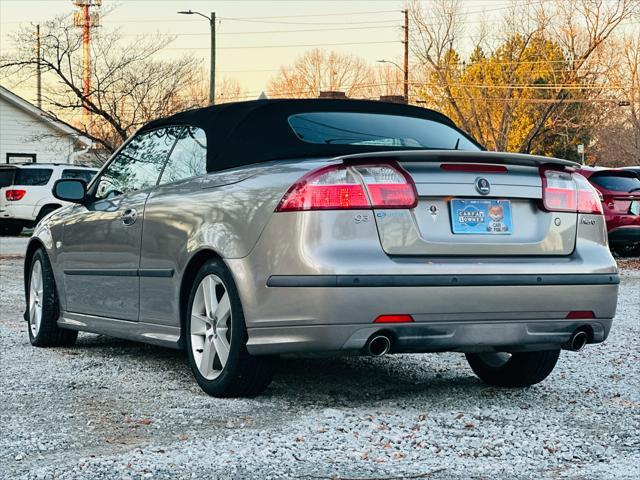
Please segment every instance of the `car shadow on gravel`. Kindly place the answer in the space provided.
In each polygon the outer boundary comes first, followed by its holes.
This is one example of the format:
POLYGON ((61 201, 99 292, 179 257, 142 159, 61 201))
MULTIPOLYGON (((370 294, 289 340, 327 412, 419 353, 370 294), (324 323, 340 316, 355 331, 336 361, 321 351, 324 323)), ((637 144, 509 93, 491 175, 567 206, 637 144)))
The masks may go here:
POLYGON ((465 396, 473 395, 487 389, 471 372, 462 370, 456 361, 446 368, 435 357, 431 363, 428 355, 402 362, 410 356, 404 355, 375 359, 364 357, 340 357, 328 359, 297 359, 293 361, 279 358, 273 384, 264 394, 270 396, 293 396, 298 401, 307 401, 314 404, 319 400, 335 406, 343 405, 353 407, 355 402, 368 403, 374 401, 401 399, 405 400, 409 397, 424 398, 425 394, 441 397, 455 396, 463 391, 465 396))
MULTIPOLYGON (((492 388, 484 384, 472 374, 461 354, 446 353, 421 355, 392 355, 379 358, 348 356, 321 358, 275 358, 276 367, 273 381, 269 388, 257 398, 271 401, 292 399, 299 407, 330 406, 341 406, 350 407, 394 400, 415 400, 423 403, 427 399, 455 403, 455 397, 476 398, 514 398, 522 395, 526 396, 537 388, 517 390, 492 388)), ((99 335, 81 334, 76 346, 65 350, 65 354, 78 355, 93 362, 115 362, 129 367, 133 370, 158 370, 158 375, 168 375, 185 387, 185 395, 191 395, 194 391, 190 382, 196 383, 190 374, 186 354, 182 351, 99 335)))

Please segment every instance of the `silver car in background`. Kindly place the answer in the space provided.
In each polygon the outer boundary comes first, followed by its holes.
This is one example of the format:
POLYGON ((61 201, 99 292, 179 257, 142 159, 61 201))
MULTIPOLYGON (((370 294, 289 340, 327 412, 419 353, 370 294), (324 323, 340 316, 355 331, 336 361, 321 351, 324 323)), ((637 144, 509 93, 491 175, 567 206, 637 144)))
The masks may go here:
POLYGON ((615 314, 619 276, 609 249, 599 196, 569 160, 485 151, 442 114, 421 108, 377 102, 333 100, 264 100, 207 107, 151 122, 130 138, 87 186, 82 180, 59 180, 53 194, 75 204, 52 213, 39 224, 28 246, 25 263, 26 314, 31 342, 35 346, 72 345, 81 330, 186 350, 195 379, 206 392, 217 397, 258 395, 271 382, 274 355, 358 352, 378 356, 388 353, 464 351, 472 369, 483 381, 497 386, 522 387, 542 381, 554 368, 561 349, 575 350, 606 340, 615 314))

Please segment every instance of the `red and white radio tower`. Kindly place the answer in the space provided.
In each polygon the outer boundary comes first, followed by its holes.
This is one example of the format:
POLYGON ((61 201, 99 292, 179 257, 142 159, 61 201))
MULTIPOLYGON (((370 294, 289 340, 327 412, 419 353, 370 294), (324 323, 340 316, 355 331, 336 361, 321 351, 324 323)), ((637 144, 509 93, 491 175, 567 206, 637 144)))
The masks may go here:
POLYGON ((91 61, 90 54, 91 28, 99 26, 100 18, 97 12, 93 13, 89 10, 93 7, 97 7, 101 6, 102 0, 72 0, 73 4, 78 7, 78 10, 74 11, 73 20, 74 27, 81 27, 83 36, 83 118, 82 116, 84 131, 90 132, 91 124, 90 112, 87 106, 87 101, 89 100, 91 92, 91 61))

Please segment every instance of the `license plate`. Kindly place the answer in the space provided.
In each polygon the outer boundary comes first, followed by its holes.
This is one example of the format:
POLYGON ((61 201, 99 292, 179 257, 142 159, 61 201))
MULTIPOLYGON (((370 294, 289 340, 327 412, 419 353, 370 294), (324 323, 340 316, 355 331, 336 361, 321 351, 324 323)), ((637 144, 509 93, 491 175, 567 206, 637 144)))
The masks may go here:
POLYGON ((480 199, 452 199, 450 203, 451 209, 452 230, 454 234, 464 234, 507 235, 512 234, 512 219, 511 204, 509 200, 480 199))
POLYGON ((636 215, 640 215, 640 201, 633 201, 632 203, 631 201, 630 212, 631 213, 636 215))

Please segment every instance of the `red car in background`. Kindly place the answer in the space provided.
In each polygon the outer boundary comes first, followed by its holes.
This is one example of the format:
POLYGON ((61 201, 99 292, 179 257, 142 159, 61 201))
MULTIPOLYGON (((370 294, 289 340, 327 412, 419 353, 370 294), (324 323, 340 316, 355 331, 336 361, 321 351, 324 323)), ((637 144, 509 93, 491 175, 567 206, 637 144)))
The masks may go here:
POLYGON ((626 255, 640 255, 640 174, 630 169, 601 169, 590 167, 584 167, 578 171, 588 179, 591 184, 601 193, 604 213, 607 226, 609 242, 611 249, 618 253, 626 255))

